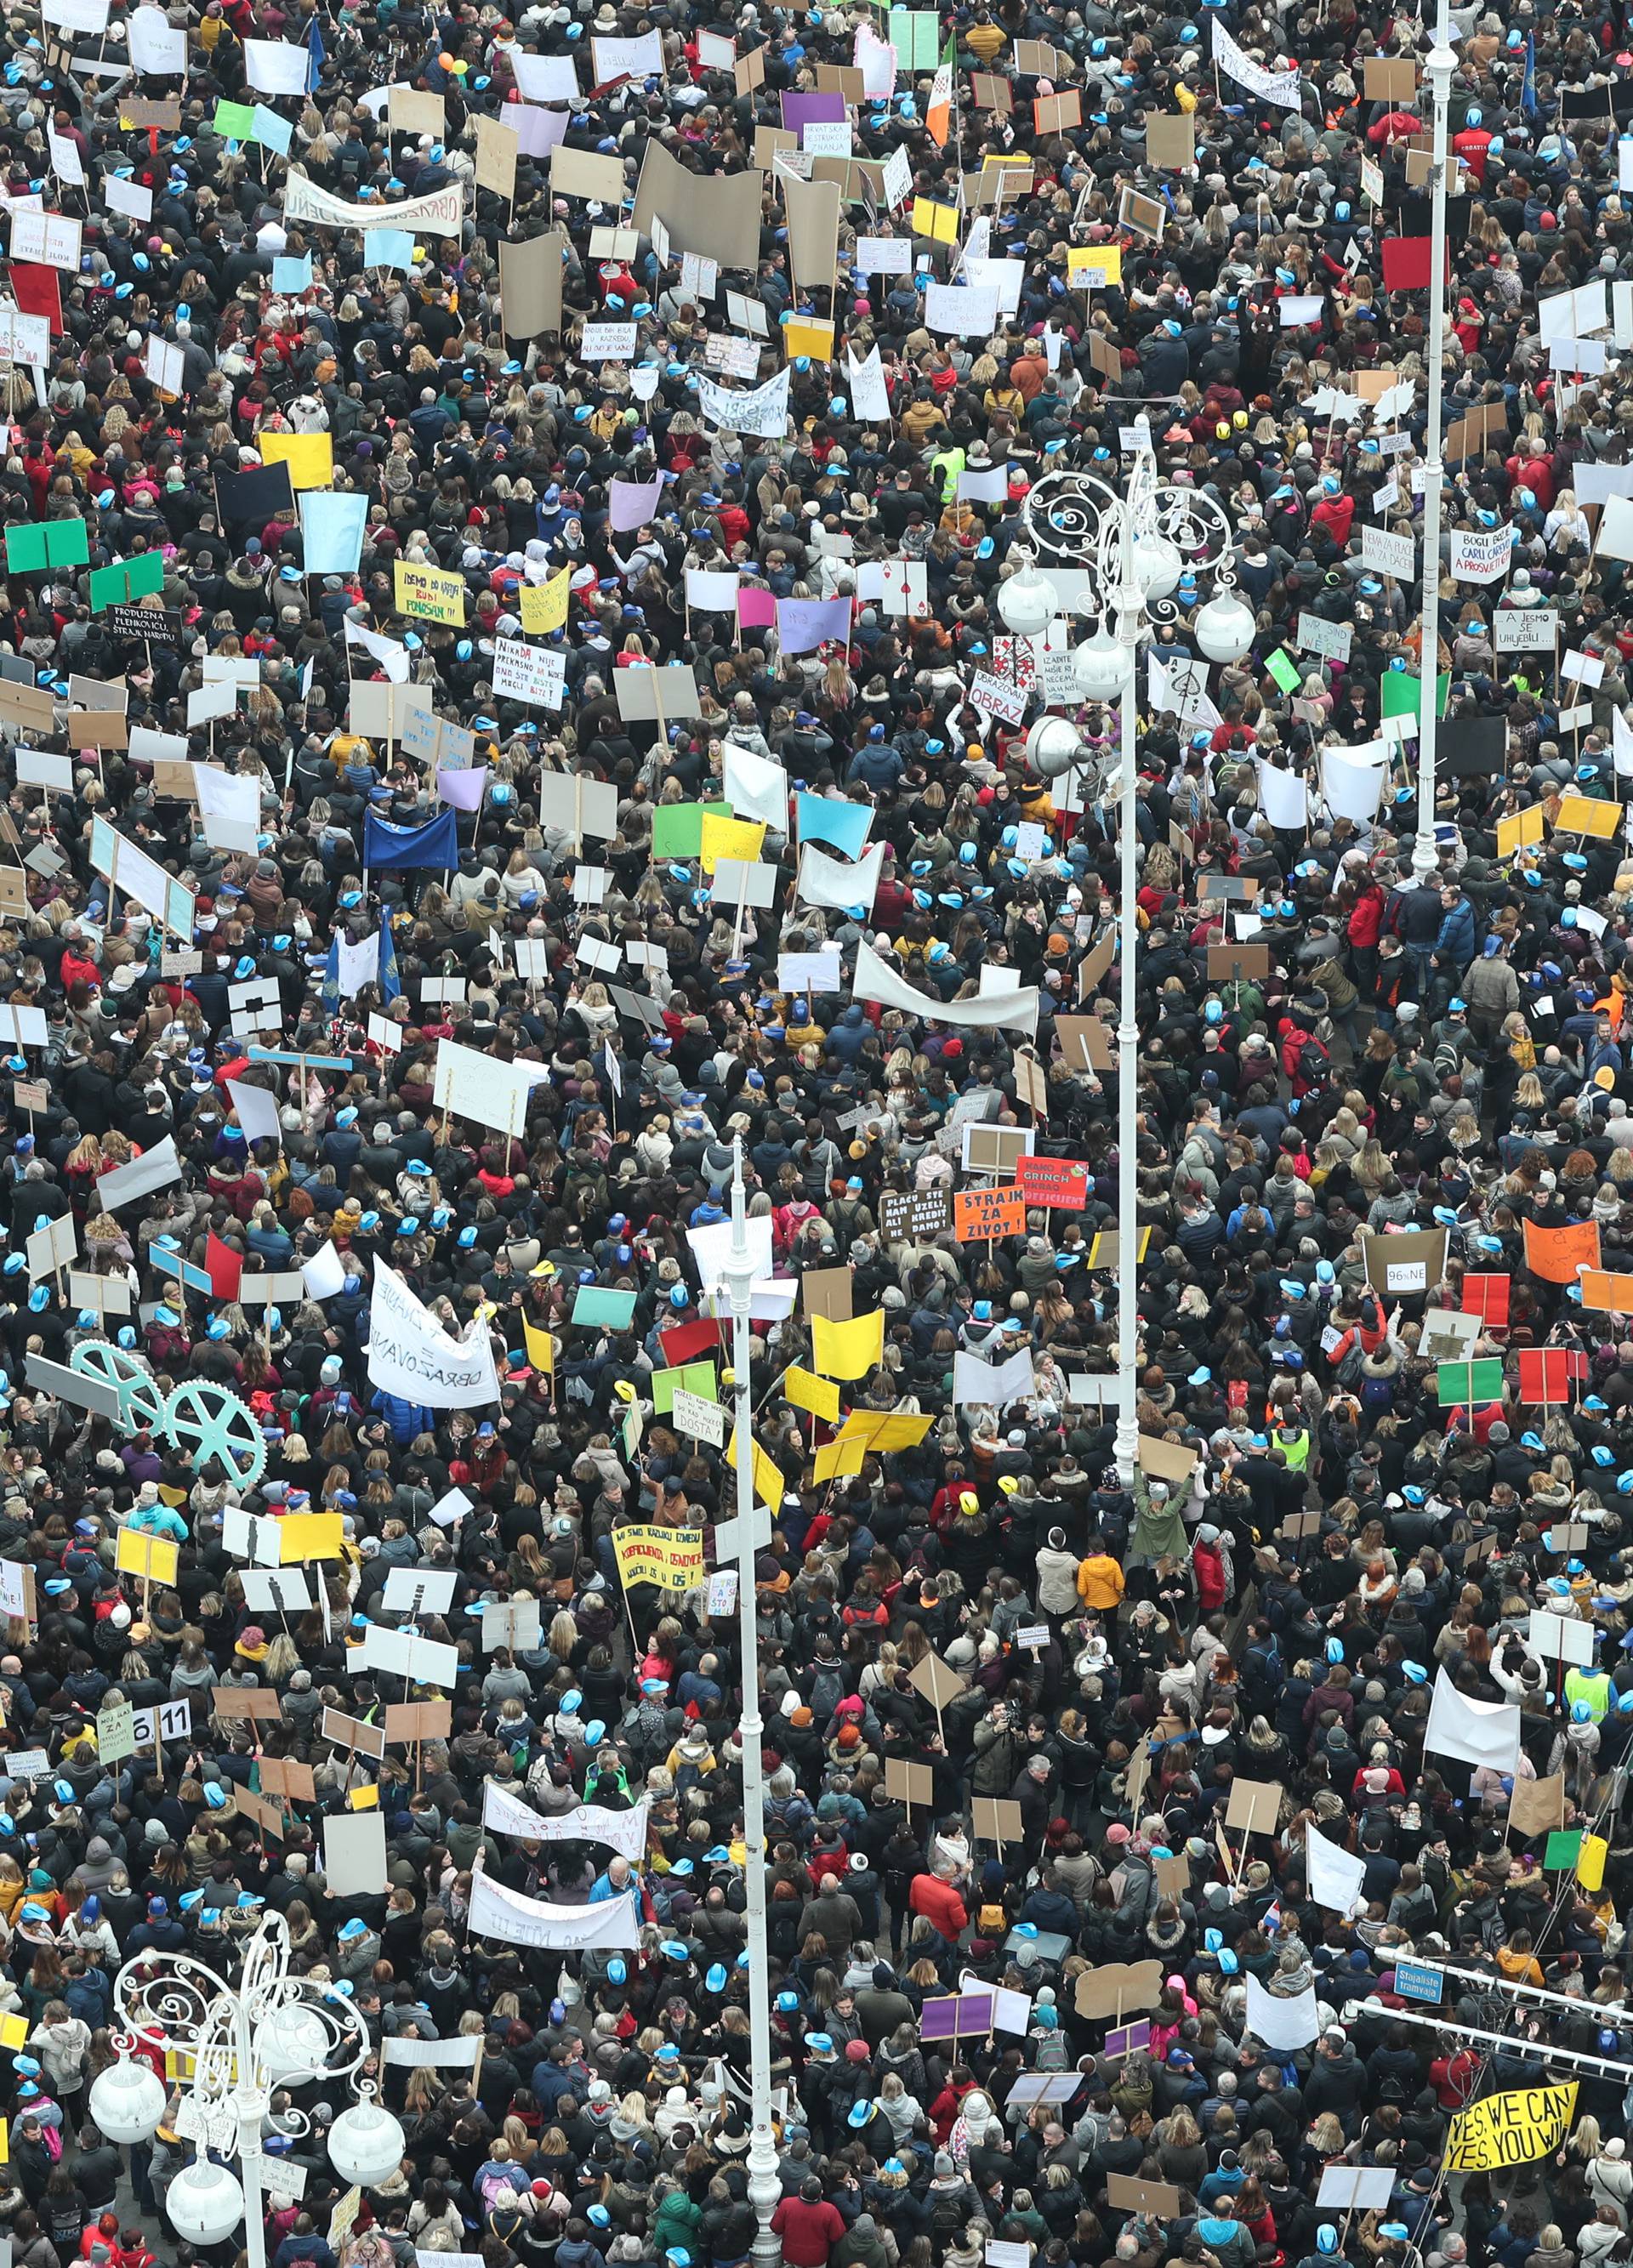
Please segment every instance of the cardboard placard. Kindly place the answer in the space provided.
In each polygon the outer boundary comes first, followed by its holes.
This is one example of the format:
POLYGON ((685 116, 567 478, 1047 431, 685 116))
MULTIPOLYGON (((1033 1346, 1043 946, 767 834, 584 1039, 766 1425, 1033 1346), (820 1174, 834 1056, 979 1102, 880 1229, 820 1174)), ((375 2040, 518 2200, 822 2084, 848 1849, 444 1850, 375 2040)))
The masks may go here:
POLYGON ((1104 1964, 1083 1972, 1077 1979, 1075 2002, 1076 2013, 1089 2021, 1102 2020, 1120 2021, 1123 2017, 1158 2007, 1165 1973, 1161 1961, 1148 1959, 1138 1962, 1104 1964))
POLYGON ((931 1767, 897 1758, 888 1758, 885 1764, 885 1789, 887 1796, 902 1801, 910 1808, 929 1809, 933 1807, 934 1777, 931 1767))
POLYGON ((1020 1844, 1023 1839, 1024 1832, 1019 1803, 1014 1800, 977 1796, 972 1799, 973 1830, 977 1837, 1001 1846, 1006 1843, 1020 1844))
POLYGON ((1148 117, 1146 130, 1146 160, 1152 168, 1181 171, 1189 170, 1195 163, 1195 120, 1190 114, 1166 114, 1148 117))
POLYGON ((1363 1235, 1363 1248, 1368 1285, 1392 1300, 1432 1291, 1445 1276, 1447 1230, 1440 1228, 1432 1230, 1363 1235))
POLYGON ((1238 1778, 1232 1781, 1224 1824, 1232 1830, 1268 1834, 1275 1833, 1282 1793, 1278 1785, 1238 1778))
POLYGON ((853 1283, 848 1266, 806 1270, 801 1277, 802 1310, 807 1319, 818 1316, 838 1323, 853 1319, 853 1283))
POLYGON ((1412 59, 1371 56, 1364 60, 1363 92, 1367 102, 1381 101, 1392 104, 1409 105, 1415 100, 1418 81, 1417 63, 1412 59))
POLYGON ((932 1650, 909 1673, 909 1683, 939 1713, 964 1690, 967 1681, 932 1650))
POLYGON ((1563 1772, 1536 1780, 1516 1778, 1512 1785, 1507 1825, 1508 1830, 1524 1836, 1555 1832, 1563 1827, 1565 1802, 1565 1783, 1563 1772))

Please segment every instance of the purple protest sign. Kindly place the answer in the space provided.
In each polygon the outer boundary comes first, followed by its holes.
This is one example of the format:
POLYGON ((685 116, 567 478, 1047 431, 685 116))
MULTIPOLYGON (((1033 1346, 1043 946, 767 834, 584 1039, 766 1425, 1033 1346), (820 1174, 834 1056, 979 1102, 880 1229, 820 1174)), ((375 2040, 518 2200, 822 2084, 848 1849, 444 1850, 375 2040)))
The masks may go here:
POLYGON ((1149 2048, 1150 2037, 1149 2021, 1142 2021, 1128 2026, 1107 2031, 1104 2051, 1107 2059, 1114 2059, 1149 2048))
POLYGON ((638 528, 649 520, 662 494, 663 477, 660 475, 645 482, 627 482, 615 480, 609 483, 610 504, 610 525, 613 533, 626 533, 638 528))
POLYGON ((794 655, 812 651, 829 639, 848 644, 851 626, 851 600, 846 596, 825 600, 781 600, 777 606, 777 630, 784 654, 794 655))
POLYGON ((802 93, 783 93, 781 97, 783 129, 801 133, 809 123, 844 123, 847 116, 847 107, 843 93, 835 91, 802 93))
POLYGON ((481 808, 487 771, 484 769, 439 770, 436 776, 439 796, 442 801, 458 810, 474 813, 481 808))

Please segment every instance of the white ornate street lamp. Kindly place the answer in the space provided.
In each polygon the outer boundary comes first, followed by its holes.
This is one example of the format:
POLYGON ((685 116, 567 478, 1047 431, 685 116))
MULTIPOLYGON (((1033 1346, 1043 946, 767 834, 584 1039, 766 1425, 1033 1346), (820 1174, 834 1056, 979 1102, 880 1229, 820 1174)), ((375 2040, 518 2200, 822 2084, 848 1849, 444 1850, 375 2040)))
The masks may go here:
MULTIPOLYGON (((1022 511, 1028 538, 1043 567, 1083 574, 1089 579, 1083 610, 1096 617, 1097 628, 1073 656, 1075 681, 1085 700, 1120 702, 1119 769, 1102 792, 1119 805, 1120 836, 1119 1086, 1119 1411, 1114 1454, 1126 1484, 1133 1478, 1137 1447, 1138 1314, 1136 1196, 1138 1042, 1135 982, 1137 912, 1136 676, 1140 648, 1158 623, 1186 620, 1173 595, 1184 573, 1212 575, 1216 593, 1189 622, 1196 644, 1208 661, 1233 662, 1248 652, 1254 632, 1253 616, 1235 590, 1230 525, 1221 505, 1199 489, 1159 482, 1154 453, 1147 447, 1135 452, 1124 497, 1090 475, 1071 469, 1044 474, 1030 491, 1022 511)), ((1061 611, 1053 586, 1029 562, 999 592, 999 614, 1016 634, 1032 635, 1061 611), (1040 582, 1051 603, 1043 624, 1036 624, 1040 582), (1018 593, 1017 620, 1010 615, 1010 594, 1018 593)), ((1029 752, 1043 777, 1070 768, 1055 740, 1038 725, 1029 737, 1029 752)), ((1199 691, 1205 674, 1192 665, 1199 691)))
MULTIPOLYGON (((308 2130, 305 2114, 289 2107, 276 2123, 270 2117, 270 2091, 287 2081, 342 2080, 357 2073, 372 2049, 367 2028, 344 1992, 290 1974, 290 1935, 283 1915, 270 1911, 245 1944, 237 1988, 191 1956, 175 1953, 145 1954, 125 1964, 115 1983, 115 2043, 123 2059, 100 2075, 90 2091, 92 2117, 108 2139, 123 2145, 146 2141, 157 2132, 168 2097, 165 2085, 135 2051, 140 2042, 191 2059, 193 2071, 175 2124, 198 2154, 169 2185, 165 2209, 178 2232, 200 2247, 225 2242, 242 2220, 250 2268, 265 2268, 264 2189, 278 2187, 279 2161, 264 2157, 265 2135, 299 2136, 308 2130), (239 2176, 221 2161, 237 2157, 239 2176)), ((328 2139, 330 2161, 348 2185, 375 2186, 398 2169, 406 2145, 401 2124, 363 2085, 359 2102, 336 2119, 328 2139)))
POLYGON ((751 1300, 756 1270, 747 1236, 742 1139, 735 1139, 731 1206, 732 1235, 721 1271, 732 1319, 732 1365, 735 1391, 739 1641, 743 1702, 739 1732, 743 1778, 746 1945, 750 2001, 750 2130, 746 2167, 748 2195, 758 2223, 751 2253, 758 2268, 778 2268, 783 2249, 770 2223, 783 2194, 772 2119, 772 2062, 765 1835, 764 1735, 757 1648, 751 1373, 751 1300))

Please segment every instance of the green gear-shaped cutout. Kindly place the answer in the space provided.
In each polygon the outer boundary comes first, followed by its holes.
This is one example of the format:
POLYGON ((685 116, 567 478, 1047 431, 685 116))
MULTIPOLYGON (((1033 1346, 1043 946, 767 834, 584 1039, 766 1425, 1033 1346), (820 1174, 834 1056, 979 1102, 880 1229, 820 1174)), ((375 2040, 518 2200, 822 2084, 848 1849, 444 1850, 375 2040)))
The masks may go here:
POLYGON ((157 1432, 164 1429, 166 1404, 164 1392, 146 1364, 138 1356, 104 1340, 86 1339, 76 1346, 69 1358, 70 1369, 113 1388, 118 1394, 118 1422, 125 1431, 133 1432, 143 1427, 157 1432))
POLYGON ((250 1487, 259 1481, 266 1468, 268 1454, 265 1440, 248 1405, 232 1389, 211 1381, 189 1381, 177 1388, 164 1408, 162 1431, 166 1440, 178 1450, 189 1450, 199 1462, 216 1455, 240 1487, 250 1487))

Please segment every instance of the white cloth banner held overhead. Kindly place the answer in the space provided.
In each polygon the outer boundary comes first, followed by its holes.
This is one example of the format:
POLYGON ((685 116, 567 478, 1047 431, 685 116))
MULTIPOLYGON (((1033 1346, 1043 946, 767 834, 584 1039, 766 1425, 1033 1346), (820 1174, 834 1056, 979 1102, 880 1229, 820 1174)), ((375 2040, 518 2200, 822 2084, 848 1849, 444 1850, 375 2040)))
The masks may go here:
POLYGON ((1037 987, 1023 987, 1015 992, 948 1003, 920 993, 864 941, 859 943, 852 990, 855 1001, 873 1000, 920 1018, 967 1028, 1001 1028, 1021 1030, 1035 1035, 1038 1012, 1038 994, 1037 987))
POLYGON ((293 171, 286 178, 284 193, 284 220, 307 220, 328 226, 359 230, 386 227, 432 235, 459 235, 462 214, 462 191, 457 183, 421 198, 378 206, 349 203, 318 188, 303 174, 293 171))
POLYGON ((845 865, 809 843, 802 847, 798 882, 798 895, 807 902, 843 911, 858 905, 871 909, 880 880, 885 844, 876 845, 853 865, 845 865))
POLYGON ((1024 1347, 1000 1364, 988 1364, 978 1355, 965 1351, 956 1353, 953 1395, 955 1404, 1002 1407, 1014 1401, 1031 1399, 1036 1395, 1036 1383, 1031 1352, 1024 1347))
POLYGON ((580 1805, 565 1813, 543 1815, 489 1781, 484 1788, 484 1825, 530 1840, 546 1842, 571 1840, 597 1842, 637 1864, 645 1857, 647 1841, 648 1807, 645 1800, 626 1813, 613 1812, 601 1806, 580 1805))
POLYGON ((639 1943, 638 1922, 632 1899, 628 1894, 587 1905, 553 1905, 522 1896, 491 1881, 483 1870, 475 1873, 468 1915, 469 1934, 551 1949, 633 1949, 639 1943))
POLYGON ((367 1372, 370 1382, 386 1393, 434 1408, 471 1408, 499 1401, 499 1388, 491 1348, 484 1327, 468 1343, 458 1342, 432 1314, 400 1277, 381 1260, 374 1261, 367 1372))
POLYGON ((1283 1999, 1271 1994, 1250 1973, 1246 1977, 1246 2029, 1270 2049, 1284 2053, 1312 2043, 1319 2034, 1319 2020, 1313 1986, 1298 1995, 1283 1999))
POLYGON ((1423 1749, 1504 1773, 1514 1773, 1518 1769, 1520 1712, 1518 1705, 1483 1703, 1459 1693, 1442 1667, 1437 1673, 1423 1749))
POLYGON ((1269 103, 1295 111, 1301 107, 1300 76, 1297 70, 1275 73, 1255 63, 1247 55, 1216 14, 1211 19, 1213 58, 1228 75, 1269 103))
POLYGON ((1316 1903, 1347 1916, 1361 1895, 1365 1872, 1365 1863, 1331 1843, 1312 1826, 1306 1830, 1305 1845, 1307 1879, 1311 1896, 1316 1903))

